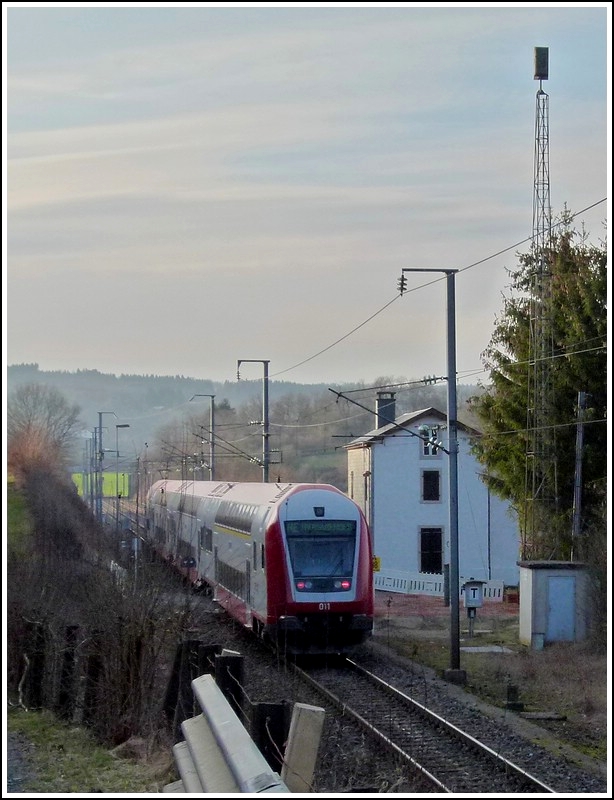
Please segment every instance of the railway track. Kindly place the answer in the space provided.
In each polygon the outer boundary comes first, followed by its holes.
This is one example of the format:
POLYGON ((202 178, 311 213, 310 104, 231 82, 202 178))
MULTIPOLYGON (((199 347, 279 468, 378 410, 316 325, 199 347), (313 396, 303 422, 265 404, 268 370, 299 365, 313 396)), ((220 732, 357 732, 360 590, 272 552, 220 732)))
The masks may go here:
POLYGON ((220 616, 219 621, 227 632, 223 636, 224 645, 241 653, 247 658, 244 691, 251 701, 300 702, 323 706, 327 712, 314 791, 387 792, 481 794, 564 794, 585 792, 594 796, 603 790, 604 779, 574 767, 563 755, 557 758, 532 741, 514 733, 506 722, 483 714, 473 706, 456 702, 421 673, 417 676, 411 665, 405 662, 402 668, 386 655, 360 651, 355 655, 368 663, 361 669, 356 661, 336 659, 310 660, 303 663, 287 659, 232 621, 220 616))
POLYGON ((246 657, 244 695, 251 702, 303 702, 326 707, 327 716, 319 757, 321 771, 316 779, 314 791, 400 791, 414 793, 430 792, 468 794, 541 794, 586 792, 595 796, 604 784, 603 780, 574 769, 565 758, 552 758, 535 743, 513 736, 502 722, 482 715, 476 710, 449 713, 448 696, 442 705, 437 687, 406 663, 400 669, 388 656, 367 650, 356 654, 365 659, 368 670, 351 660, 326 659, 303 670, 225 615, 210 614, 216 605, 209 597, 199 596, 195 600, 194 630, 202 631, 201 637, 237 651, 246 657), (483 734, 490 747, 479 741, 483 734), (462 731, 467 725, 473 736, 462 731))
POLYGON ((503 794, 534 793, 548 794, 556 792, 522 768, 514 764, 426 707, 351 660, 347 659, 335 667, 310 668, 309 672, 295 665, 296 672, 329 702, 358 723, 383 747, 388 749, 404 761, 438 792, 503 794))

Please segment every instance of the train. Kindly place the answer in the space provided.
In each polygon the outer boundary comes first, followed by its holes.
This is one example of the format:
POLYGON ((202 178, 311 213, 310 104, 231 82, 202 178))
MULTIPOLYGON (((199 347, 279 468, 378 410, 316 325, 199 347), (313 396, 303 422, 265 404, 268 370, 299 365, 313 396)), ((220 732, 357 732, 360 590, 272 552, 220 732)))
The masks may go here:
POLYGON ((147 492, 144 537, 156 554, 173 566, 191 586, 211 592, 213 599, 241 624, 288 654, 348 654, 372 635, 374 615, 373 556, 370 532, 361 508, 338 488, 328 484, 159 480, 147 492))

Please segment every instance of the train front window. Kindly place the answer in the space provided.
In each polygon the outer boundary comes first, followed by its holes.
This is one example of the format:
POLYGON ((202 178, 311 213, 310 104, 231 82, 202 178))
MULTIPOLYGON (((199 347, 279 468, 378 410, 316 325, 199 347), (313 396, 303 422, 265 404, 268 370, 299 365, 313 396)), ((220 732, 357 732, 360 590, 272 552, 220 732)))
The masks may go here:
POLYGON ((316 520, 312 521, 294 521, 286 522, 286 539, 296 588, 301 591, 313 591, 348 590, 351 586, 355 555, 356 525, 355 521, 316 520))

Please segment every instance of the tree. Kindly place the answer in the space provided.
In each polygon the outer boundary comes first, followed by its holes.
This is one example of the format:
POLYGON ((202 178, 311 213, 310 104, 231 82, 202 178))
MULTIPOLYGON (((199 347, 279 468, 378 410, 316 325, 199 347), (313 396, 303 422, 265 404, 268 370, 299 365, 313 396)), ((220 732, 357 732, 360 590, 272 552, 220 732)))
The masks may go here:
POLYGON ((21 479, 30 472, 43 469, 56 474, 64 474, 72 446, 80 426, 79 417, 80 409, 78 405, 69 403, 57 389, 37 383, 28 383, 19 387, 12 392, 7 401, 7 459, 9 469, 17 479, 21 479))
MULTIPOLYGON (((586 392, 588 399, 584 420, 582 519, 589 520, 603 502, 606 488, 607 431, 605 422, 607 406, 606 359, 607 311, 607 255, 605 242, 589 245, 585 235, 569 228, 569 216, 564 214, 562 231, 554 236, 545 255, 549 277, 549 302, 545 334, 553 346, 546 367, 548 389, 547 424, 552 433, 554 471, 546 474, 546 480, 556 481, 547 495, 556 498, 556 505, 538 508, 541 523, 528 544, 528 553, 534 558, 569 558, 573 546, 571 541, 575 470, 578 392, 586 392)), ((474 444, 474 454, 488 469, 486 481, 490 489, 513 504, 524 527, 527 513, 526 497, 527 455, 531 432, 527 430, 527 399, 529 395, 532 311, 541 298, 535 298, 533 277, 539 255, 533 251, 519 256, 521 266, 512 273, 512 296, 505 299, 503 311, 497 320, 490 343, 483 355, 483 362, 490 375, 490 384, 481 396, 472 399, 470 406, 480 421, 483 434, 474 444)))

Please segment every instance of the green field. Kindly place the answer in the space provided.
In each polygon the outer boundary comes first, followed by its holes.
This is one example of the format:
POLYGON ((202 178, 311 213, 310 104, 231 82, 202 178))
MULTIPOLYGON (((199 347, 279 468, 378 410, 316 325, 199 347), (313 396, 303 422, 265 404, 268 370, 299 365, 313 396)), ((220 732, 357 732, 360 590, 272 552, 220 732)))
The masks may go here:
MULTIPOLYGON (((102 496, 116 498, 120 493, 123 498, 130 497, 131 476, 127 473, 121 473, 109 472, 102 474, 102 496)), ((88 497, 94 488, 95 474, 91 473, 78 473, 72 473, 72 478, 73 482, 77 488, 79 496, 84 497, 88 497)))

